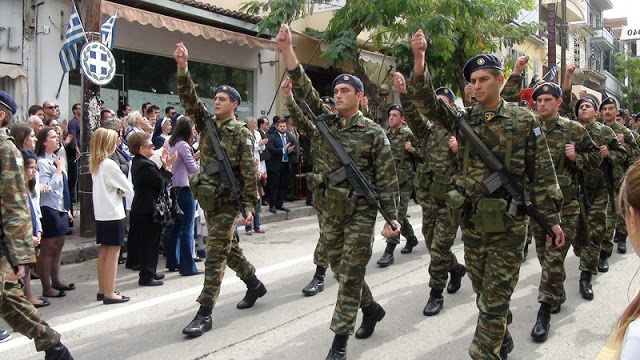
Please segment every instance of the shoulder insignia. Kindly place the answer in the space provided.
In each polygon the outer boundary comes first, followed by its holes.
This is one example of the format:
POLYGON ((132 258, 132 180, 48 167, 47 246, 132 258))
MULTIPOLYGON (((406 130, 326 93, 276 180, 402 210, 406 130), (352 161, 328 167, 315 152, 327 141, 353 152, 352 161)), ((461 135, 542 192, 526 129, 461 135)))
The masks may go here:
POLYGON ((541 131, 540 127, 537 127, 533 129, 533 131, 535 135, 536 137, 537 135, 537 137, 541 135, 541 131))
POLYGON ((384 140, 384 145, 390 145, 390 140, 389 142, 388 138, 385 137, 384 140))

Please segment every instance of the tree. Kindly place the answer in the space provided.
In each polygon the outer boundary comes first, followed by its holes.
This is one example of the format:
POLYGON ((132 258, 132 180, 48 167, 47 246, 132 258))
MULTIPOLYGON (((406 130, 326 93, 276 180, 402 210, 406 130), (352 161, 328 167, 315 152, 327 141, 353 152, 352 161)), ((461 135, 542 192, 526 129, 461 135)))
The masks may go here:
MULTIPOLYGON (((377 87, 368 78, 359 60, 360 47, 357 42, 357 36, 366 30, 370 35, 366 42, 370 42, 381 52, 395 57, 398 70, 406 74, 411 70, 412 56, 409 43, 412 33, 422 28, 430 41, 427 58, 435 84, 447 84, 456 92, 461 93, 466 84, 461 70, 468 59, 480 53, 495 52, 500 46, 509 47, 524 40, 539 29, 540 24, 514 24, 521 11, 533 9, 537 1, 529 0, 346 0, 345 6, 336 11, 326 30, 320 33, 307 30, 312 36, 320 37, 331 46, 323 53, 327 66, 341 67, 348 63, 352 64, 356 74, 363 80, 367 94, 378 107, 384 107, 377 95, 377 87)), ((253 0, 243 4, 242 10, 252 14, 267 13, 258 25, 260 32, 276 32, 281 23, 288 23, 313 12, 313 3, 327 3, 327 0, 269 0, 263 1, 253 0)))
POLYGON ((621 106, 629 109, 631 113, 636 113, 640 112, 640 57, 635 57, 627 53, 620 52, 614 55, 615 73, 617 79, 624 84, 629 84, 628 86, 623 84, 622 91, 624 96, 621 100, 621 106))

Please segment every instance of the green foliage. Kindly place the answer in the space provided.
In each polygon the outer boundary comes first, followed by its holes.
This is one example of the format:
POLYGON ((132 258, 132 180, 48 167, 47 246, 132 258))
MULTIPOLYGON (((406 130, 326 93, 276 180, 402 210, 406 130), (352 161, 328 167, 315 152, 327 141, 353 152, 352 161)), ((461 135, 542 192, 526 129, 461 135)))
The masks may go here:
POLYGON ((624 84, 628 83, 630 86, 624 85, 622 89, 624 96, 621 100, 621 106, 629 109, 631 113, 636 113, 640 112, 640 57, 631 56, 627 53, 617 53, 614 55, 615 69, 615 74, 618 80, 624 84))

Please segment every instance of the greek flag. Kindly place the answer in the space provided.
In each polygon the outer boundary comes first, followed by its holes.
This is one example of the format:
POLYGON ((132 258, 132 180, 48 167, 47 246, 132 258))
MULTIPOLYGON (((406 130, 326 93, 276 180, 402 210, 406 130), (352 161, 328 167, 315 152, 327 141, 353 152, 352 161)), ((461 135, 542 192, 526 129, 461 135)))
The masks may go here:
POLYGON ((555 79, 557 75, 557 64, 552 68, 551 68, 549 72, 550 74, 550 81, 556 80, 555 79))
POLYGON ((116 8, 114 15, 107 20, 101 27, 101 42, 105 45, 111 50, 113 47, 113 41, 115 32, 115 28, 118 11, 116 8))
POLYGON ((76 68, 78 60, 78 54, 76 48, 77 43, 87 40, 83 27, 76 9, 75 4, 73 4, 71 14, 66 32, 65 40, 59 54, 59 58, 63 73, 65 73, 76 68))

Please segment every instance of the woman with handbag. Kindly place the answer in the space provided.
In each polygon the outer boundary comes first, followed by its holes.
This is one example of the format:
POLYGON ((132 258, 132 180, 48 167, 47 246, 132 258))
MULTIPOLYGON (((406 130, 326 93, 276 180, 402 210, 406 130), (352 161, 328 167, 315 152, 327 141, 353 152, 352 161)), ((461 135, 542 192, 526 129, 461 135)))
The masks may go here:
POLYGON ((172 174, 165 169, 170 166, 177 160, 177 154, 169 159, 167 150, 163 148, 161 159, 163 166, 159 168, 150 158, 154 155, 154 146, 148 133, 139 132, 131 135, 129 141, 129 149, 133 157, 131 169, 133 185, 135 194, 131 208, 131 227, 137 236, 136 242, 140 250, 140 269, 138 282, 140 286, 158 286, 163 285, 164 274, 156 274, 159 251, 159 246, 162 227, 154 216, 157 206, 171 206, 167 203, 159 204, 159 201, 168 201, 167 187, 171 180, 172 174))
POLYGON ((97 296, 98 301, 102 300, 104 305, 127 302, 130 298, 114 291, 120 249, 124 242, 125 222, 125 212, 122 203, 124 197, 133 191, 133 187, 116 162, 109 158, 118 145, 119 135, 115 130, 100 128, 95 131, 90 144, 90 150, 89 169, 93 180, 92 194, 94 213, 96 224, 96 243, 100 245, 97 265, 99 290, 97 296))
POLYGON ((195 202, 189 186, 189 176, 199 172, 199 152, 194 153, 192 148, 193 140, 192 130, 193 126, 192 121, 184 115, 178 118, 172 135, 169 141, 169 152, 172 156, 176 153, 178 158, 172 167, 173 179, 173 188, 176 193, 177 203, 183 213, 182 217, 176 218, 170 235, 166 251, 166 267, 171 271, 179 271, 180 275, 189 276, 204 273, 197 269, 193 256, 195 202))

